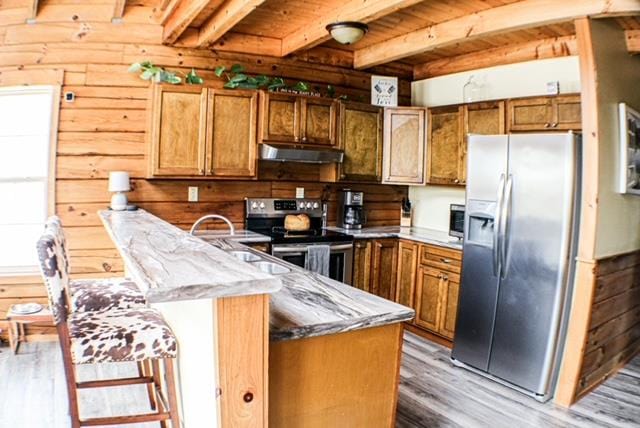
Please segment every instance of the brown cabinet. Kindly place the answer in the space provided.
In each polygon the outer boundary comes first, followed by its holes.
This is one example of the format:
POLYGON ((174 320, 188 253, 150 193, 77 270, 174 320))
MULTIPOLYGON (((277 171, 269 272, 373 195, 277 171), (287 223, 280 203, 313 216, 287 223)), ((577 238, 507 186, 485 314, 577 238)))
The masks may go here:
POLYGON ((414 302, 419 250, 419 245, 413 242, 401 240, 398 245, 397 283, 396 288, 395 301, 403 305, 414 308, 415 300, 414 302))
POLYGON ((371 272, 372 240, 356 240, 354 243, 354 253, 352 275, 353 275, 352 282, 352 286, 367 292, 370 292, 371 272))
POLYGON ((386 108, 384 114, 383 163, 383 183, 390 184, 425 184, 426 118, 426 109, 415 107, 406 107, 404 108, 386 108))
POLYGON ((204 176, 205 170, 206 126, 207 116, 207 89, 202 87, 181 87, 154 85, 152 96, 150 140, 150 176, 204 176))
POLYGON ((256 177, 256 151, 257 91, 216 90, 202 87, 180 87, 160 85, 154 85, 151 101, 150 142, 150 177, 177 177, 252 178, 256 177))
POLYGON ((207 123, 210 128, 207 133, 207 164, 209 168, 205 174, 214 177, 256 177, 256 159, 257 153, 256 135, 257 113, 257 92, 252 91, 222 90, 209 90, 208 103, 208 116, 207 123))
POLYGON ((441 271, 424 266, 420 266, 418 270, 418 278, 416 286, 416 300, 415 311, 416 309, 415 323, 419 326, 434 333, 438 333, 440 314, 440 293, 443 275, 441 271))
POLYGON ((346 102, 341 102, 340 106, 338 127, 339 145, 344 152, 344 160, 338 167, 338 180, 353 181, 361 181, 380 182, 382 174, 382 149, 383 109, 366 104, 346 102))
POLYGON ((562 96, 544 97, 537 97, 507 100, 508 124, 508 132, 537 131, 581 130, 581 116, 580 95, 560 95, 562 96))
POLYGON ((449 106, 429 109, 428 120, 428 151, 427 182, 431 184, 462 184, 465 166, 463 162, 464 153, 463 120, 463 106, 449 106))
POLYGON ((505 101, 496 101, 494 102, 487 102, 467 104, 463 107, 463 120, 464 126, 462 139, 463 143, 459 150, 460 164, 458 182, 453 184, 466 184, 466 159, 468 136, 469 134, 488 135, 504 134, 506 132, 505 123, 505 101))
POLYGON ((336 142, 336 120, 338 103, 331 99, 265 92, 260 93, 262 98, 260 116, 260 141, 264 142, 279 143, 304 144, 334 146, 336 142))
POLYGON ((372 256, 371 260, 372 268, 372 276, 370 286, 370 292, 386 299, 391 300, 395 300, 396 290, 397 254, 398 248, 396 239, 377 239, 372 242, 372 256))

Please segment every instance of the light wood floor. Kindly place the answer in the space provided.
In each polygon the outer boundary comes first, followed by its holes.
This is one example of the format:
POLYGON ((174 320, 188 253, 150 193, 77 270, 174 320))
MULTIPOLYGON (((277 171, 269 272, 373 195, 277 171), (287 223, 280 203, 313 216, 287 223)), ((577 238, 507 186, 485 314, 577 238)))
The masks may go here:
MULTIPOLYGON (((566 427, 640 427, 640 357, 568 411, 549 404, 541 404, 510 389, 453 366, 449 361, 449 353, 447 349, 422 339, 406 332, 397 419, 397 427, 489 427, 493 428, 566 427)), ((19 355, 14 356, 7 347, 0 347, 0 427, 25 428, 37 427, 64 428, 68 426, 66 391, 60 353, 56 343, 34 343, 23 345, 19 355)), ((85 417, 138 412, 147 410, 147 401, 144 386, 81 392, 81 414, 85 417)), ((135 368, 129 363, 80 367, 79 374, 82 380, 108 376, 128 376, 134 374, 135 368)), ((135 427, 152 427, 158 424, 142 424, 135 427)))

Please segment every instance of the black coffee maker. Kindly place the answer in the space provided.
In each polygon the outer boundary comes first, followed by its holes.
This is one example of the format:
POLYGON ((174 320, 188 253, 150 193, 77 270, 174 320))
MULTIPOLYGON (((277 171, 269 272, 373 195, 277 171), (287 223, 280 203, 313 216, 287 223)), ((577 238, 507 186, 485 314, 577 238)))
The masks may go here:
POLYGON ((353 191, 349 189, 344 189, 339 192, 338 205, 337 222, 338 227, 349 229, 361 229, 366 222, 366 219, 363 202, 364 197, 363 192, 353 191))

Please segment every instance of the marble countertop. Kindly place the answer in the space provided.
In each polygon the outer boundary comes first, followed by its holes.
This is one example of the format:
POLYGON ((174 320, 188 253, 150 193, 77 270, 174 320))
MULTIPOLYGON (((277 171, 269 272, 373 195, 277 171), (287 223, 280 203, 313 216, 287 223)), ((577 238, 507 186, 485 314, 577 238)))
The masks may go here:
POLYGON ((356 239, 396 238, 405 239, 423 243, 435 245, 458 250, 462 250, 463 246, 462 240, 449 236, 448 233, 432 229, 412 227, 390 226, 378 227, 365 228, 358 230, 352 230, 336 227, 327 227, 327 229, 352 235, 356 239))
POLYGON ((414 310, 363 291, 348 285, 303 269, 267 254, 261 253, 231 240, 210 241, 211 245, 223 249, 241 249, 253 252, 262 258, 288 267, 290 272, 276 276, 282 280, 283 287, 278 291, 270 295, 270 341, 291 340, 345 332, 370 327, 381 326, 411 320, 415 314, 414 310))
POLYGON ((206 241, 217 239, 228 239, 243 243, 268 243, 272 241, 270 237, 259 233, 244 229, 236 229, 233 235, 230 235, 227 230, 204 230, 196 232, 196 236, 206 241))
POLYGON ((239 260, 229 254, 141 209, 134 211, 100 211, 99 215, 106 229, 123 259, 129 275, 145 294, 147 301, 151 303, 272 293, 281 289, 282 283, 280 278, 265 273, 257 268, 239 260))

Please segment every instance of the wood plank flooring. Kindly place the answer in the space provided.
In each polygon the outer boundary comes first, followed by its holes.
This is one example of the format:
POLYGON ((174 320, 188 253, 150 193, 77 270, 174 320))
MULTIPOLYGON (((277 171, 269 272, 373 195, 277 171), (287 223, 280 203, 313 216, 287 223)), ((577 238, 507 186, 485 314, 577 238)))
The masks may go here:
MULTIPOLYGON (((555 427, 640 427, 640 356, 635 358, 629 365, 568 411, 549 403, 543 404, 501 385, 452 365, 449 360, 449 350, 406 332, 401 374, 401 380, 397 419, 397 428, 479 427, 504 428, 555 427)), ((7 347, 0 347, 0 427, 25 428, 37 427, 64 428, 69 427, 65 384, 61 358, 57 343, 30 343, 22 345, 19 355, 14 356, 7 347)), ((150 411, 144 386, 132 386, 81 392, 81 415, 87 417, 150 411)), ((93 379, 106 376, 129 376, 135 374, 135 366, 128 363, 79 367, 80 380, 93 379)), ((151 423, 132 426, 138 428, 159 426, 151 423)))

